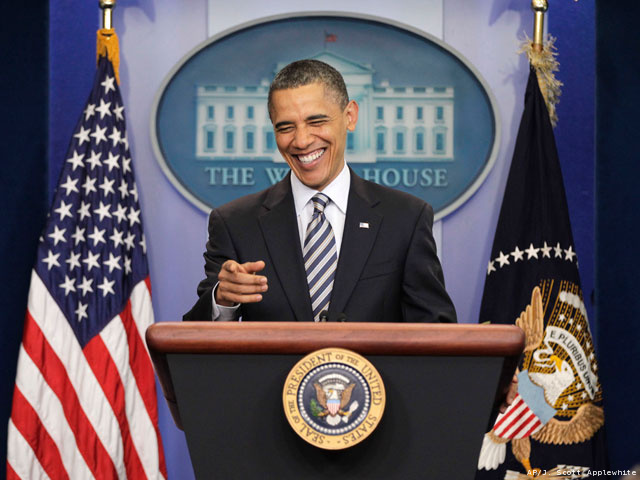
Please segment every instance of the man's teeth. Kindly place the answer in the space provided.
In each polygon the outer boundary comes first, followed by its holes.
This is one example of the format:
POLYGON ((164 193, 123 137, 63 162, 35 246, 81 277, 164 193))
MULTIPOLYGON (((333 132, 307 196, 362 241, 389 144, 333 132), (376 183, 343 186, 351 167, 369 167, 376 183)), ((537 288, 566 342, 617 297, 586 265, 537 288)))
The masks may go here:
POLYGON ((303 155, 298 155, 298 158, 301 163, 306 164, 310 163, 318 158, 324 153, 324 149, 320 149, 310 153, 311 154, 303 155))

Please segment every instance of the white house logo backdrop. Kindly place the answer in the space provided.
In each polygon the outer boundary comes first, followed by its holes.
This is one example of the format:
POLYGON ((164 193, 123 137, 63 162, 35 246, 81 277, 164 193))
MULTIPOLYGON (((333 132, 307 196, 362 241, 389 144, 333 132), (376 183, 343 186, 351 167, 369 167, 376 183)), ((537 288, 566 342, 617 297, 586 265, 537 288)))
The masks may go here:
POLYGON ((497 154, 499 139, 497 112, 490 91, 468 62, 446 45, 422 32, 376 19, 323 14, 319 15, 279 17, 244 25, 208 40, 186 56, 166 78, 156 99, 152 116, 152 136, 157 158, 168 177, 186 198, 205 211, 241 196, 267 188, 283 178, 289 169, 277 150, 273 130, 266 107, 269 84, 277 71, 292 61, 303 58, 314 58, 332 65, 344 76, 349 94, 361 107, 356 132, 349 132, 345 153, 347 162, 363 178, 411 193, 431 203, 438 218, 450 213, 472 195, 487 175, 497 154))

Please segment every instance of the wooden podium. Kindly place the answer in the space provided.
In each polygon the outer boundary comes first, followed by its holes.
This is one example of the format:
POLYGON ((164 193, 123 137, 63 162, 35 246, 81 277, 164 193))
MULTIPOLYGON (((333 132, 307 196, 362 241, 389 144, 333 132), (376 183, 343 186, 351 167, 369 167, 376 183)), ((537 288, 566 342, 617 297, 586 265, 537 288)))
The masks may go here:
POLYGON ((194 471, 198 479, 429 479, 466 480, 474 477, 483 436, 491 424, 512 377, 524 345, 524 334, 518 327, 497 325, 372 323, 310 323, 256 322, 252 323, 174 322, 152 325, 146 333, 147 343, 168 404, 177 426, 185 431, 194 471), (360 444, 346 450, 328 451, 312 446, 297 436, 287 422, 282 405, 282 395, 285 379, 295 363, 308 353, 328 347, 352 350, 367 358, 380 373, 386 387, 386 407, 378 429, 360 444))

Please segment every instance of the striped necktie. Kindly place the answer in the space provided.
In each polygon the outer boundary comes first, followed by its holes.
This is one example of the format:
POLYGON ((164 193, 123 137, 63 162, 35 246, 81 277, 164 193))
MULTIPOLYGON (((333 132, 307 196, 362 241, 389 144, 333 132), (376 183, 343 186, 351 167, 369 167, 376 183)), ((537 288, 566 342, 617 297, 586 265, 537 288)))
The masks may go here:
POLYGON ((311 300, 314 321, 319 322, 321 312, 329 307, 337 263, 337 255, 336 244, 332 228, 324 213, 325 208, 330 201, 329 197, 321 193, 317 193, 312 199, 314 210, 312 218, 307 227, 303 250, 303 256, 311 300))

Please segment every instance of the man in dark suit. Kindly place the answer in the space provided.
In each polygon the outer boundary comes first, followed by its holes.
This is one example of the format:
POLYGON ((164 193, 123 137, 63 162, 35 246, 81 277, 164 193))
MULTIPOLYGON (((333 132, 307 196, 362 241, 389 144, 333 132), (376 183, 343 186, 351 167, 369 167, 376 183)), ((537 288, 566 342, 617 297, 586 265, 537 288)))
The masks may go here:
POLYGON ((416 197, 363 180, 346 166, 344 156, 347 132, 355 129, 358 117, 358 104, 348 98, 344 81, 339 73, 327 64, 314 60, 302 60, 288 65, 277 74, 270 88, 268 105, 279 151, 292 170, 283 180, 264 191, 235 200, 212 211, 209 222, 209 239, 204 257, 206 278, 198 287, 199 301, 185 316, 184 320, 229 320, 241 317, 245 321, 367 321, 456 322, 455 309, 446 291, 432 233, 433 211, 429 205, 416 197))

